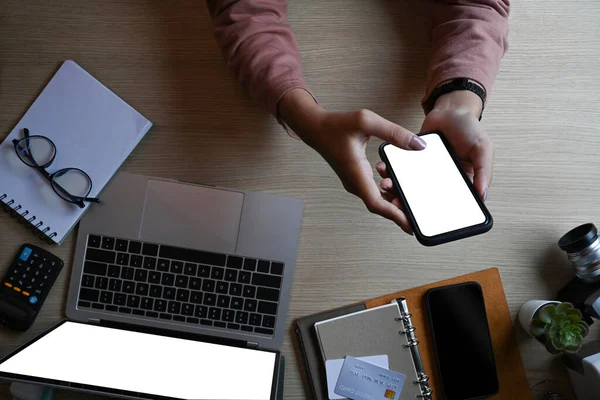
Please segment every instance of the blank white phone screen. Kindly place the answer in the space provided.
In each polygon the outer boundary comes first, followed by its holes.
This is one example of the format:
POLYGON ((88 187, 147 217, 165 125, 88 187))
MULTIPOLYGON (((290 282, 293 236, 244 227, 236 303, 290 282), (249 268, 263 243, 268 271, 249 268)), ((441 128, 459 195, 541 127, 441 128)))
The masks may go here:
POLYGON ((419 228, 423 235, 429 237, 480 224, 486 222, 486 217, 463 178, 439 135, 435 134, 428 134, 420 137, 427 143, 426 149, 419 151, 404 150, 391 145, 385 145, 384 151, 419 228))
POLYGON ((182 399, 270 399, 276 358, 276 353, 227 346, 69 322, 65 323, 1 364, 0 372, 78 383, 182 399))

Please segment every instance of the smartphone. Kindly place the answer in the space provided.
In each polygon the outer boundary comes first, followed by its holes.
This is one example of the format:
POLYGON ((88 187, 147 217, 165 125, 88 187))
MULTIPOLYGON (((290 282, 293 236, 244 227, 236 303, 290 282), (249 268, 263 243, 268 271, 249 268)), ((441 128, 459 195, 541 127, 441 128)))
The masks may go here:
POLYGON ((438 372, 441 379, 442 394, 445 400, 462 400, 487 398, 498 393, 499 387, 494 354, 488 324, 482 288, 477 282, 468 282, 462 284, 440 287, 429 290, 426 295, 426 300, 437 364, 438 372))
POLYGON ((418 135, 426 142, 427 146, 424 150, 418 151, 401 149, 388 143, 383 143, 379 150, 381 158, 387 166, 387 170, 418 241, 423 245, 432 246, 476 235, 489 231, 493 224, 492 216, 464 171, 461 164, 441 132, 426 132, 418 135))

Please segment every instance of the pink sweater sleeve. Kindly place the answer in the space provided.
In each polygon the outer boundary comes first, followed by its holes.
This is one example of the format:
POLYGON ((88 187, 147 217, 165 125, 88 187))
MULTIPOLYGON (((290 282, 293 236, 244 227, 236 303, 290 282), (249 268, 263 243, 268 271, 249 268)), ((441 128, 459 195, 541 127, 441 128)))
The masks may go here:
POLYGON ((500 62, 508 47, 507 39, 508 35, 508 20, 510 4, 510 0, 434 0, 432 7, 432 45, 433 51, 429 67, 425 101, 432 91, 443 82, 456 78, 469 78, 481 84, 489 95, 492 85, 500 66, 500 62))
POLYGON ((270 113, 277 117, 277 107, 280 99, 288 91, 295 88, 302 88, 310 92, 303 78, 300 52, 290 27, 287 22, 287 0, 205 0, 213 21, 215 37, 228 66, 237 80, 244 85, 254 99, 265 106, 270 113))

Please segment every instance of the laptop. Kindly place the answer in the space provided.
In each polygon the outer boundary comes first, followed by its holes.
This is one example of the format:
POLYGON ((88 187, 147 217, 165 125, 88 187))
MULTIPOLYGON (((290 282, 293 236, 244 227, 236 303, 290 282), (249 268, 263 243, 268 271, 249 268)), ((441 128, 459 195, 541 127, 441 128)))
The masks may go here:
POLYGON ((0 377, 128 398, 221 399, 274 399, 282 395, 283 359, 278 350, 283 340, 303 211, 301 200, 263 193, 226 189, 134 174, 118 173, 100 196, 102 203, 92 206, 80 223, 66 309, 67 319, 0 361, 0 377))

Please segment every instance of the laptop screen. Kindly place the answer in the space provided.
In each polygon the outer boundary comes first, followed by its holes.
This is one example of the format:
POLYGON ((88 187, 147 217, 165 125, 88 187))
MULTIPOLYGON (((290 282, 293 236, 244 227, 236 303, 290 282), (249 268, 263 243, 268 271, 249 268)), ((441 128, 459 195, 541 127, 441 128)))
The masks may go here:
POLYGON ((126 330, 103 327, 66 321, 37 340, 0 363, 0 377, 42 382, 82 389, 97 390, 124 395, 141 394, 145 397, 187 399, 272 399, 277 353, 273 352, 229 346, 126 330))

